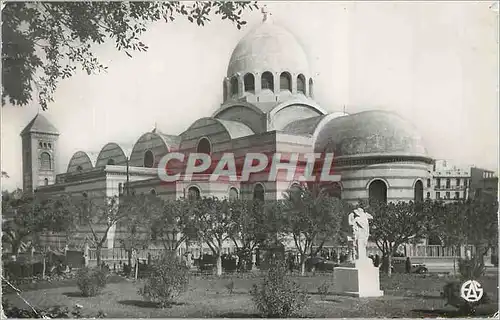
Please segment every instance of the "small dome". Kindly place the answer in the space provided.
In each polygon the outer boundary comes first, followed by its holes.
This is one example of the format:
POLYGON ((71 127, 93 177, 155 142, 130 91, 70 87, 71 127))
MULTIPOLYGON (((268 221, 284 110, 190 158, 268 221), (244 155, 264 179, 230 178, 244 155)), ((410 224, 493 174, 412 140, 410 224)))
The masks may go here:
POLYGON ((315 152, 334 152, 335 157, 346 156, 383 155, 412 156, 418 156, 427 157, 427 152, 420 135, 412 123, 391 112, 378 111, 368 111, 332 119, 323 125, 318 127, 316 134, 315 147, 315 152))
POLYGON ((282 27, 275 25, 270 18, 244 36, 233 51, 228 67, 227 76, 230 77, 234 75, 238 72, 244 74, 248 72, 260 72, 269 71, 274 72, 289 71, 309 75, 309 66, 306 54, 301 46, 292 34, 282 27))

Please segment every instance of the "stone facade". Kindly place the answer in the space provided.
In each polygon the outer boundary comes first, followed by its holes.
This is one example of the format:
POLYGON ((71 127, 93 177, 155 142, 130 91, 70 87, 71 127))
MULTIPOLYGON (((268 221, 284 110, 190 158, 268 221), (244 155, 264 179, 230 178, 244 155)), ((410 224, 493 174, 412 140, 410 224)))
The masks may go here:
MULTIPOLYGON (((428 188, 425 183, 431 177, 431 160, 417 131, 412 124, 392 112, 372 111, 350 115, 340 112, 329 114, 313 100, 313 78, 303 51, 292 35, 283 28, 267 20, 243 38, 237 46, 229 64, 227 76, 223 81, 224 98, 220 107, 212 116, 199 119, 178 136, 164 134, 155 129, 140 136, 131 148, 113 142, 106 144, 97 155, 80 151, 73 155, 65 172, 54 175, 47 186, 35 185, 40 193, 51 195, 66 193, 96 197, 112 196, 124 193, 151 193, 166 199, 185 197, 193 190, 201 196, 234 197, 249 199, 263 195, 263 199, 281 199, 285 191, 298 181, 286 179, 286 173, 280 172, 276 180, 267 181, 267 174, 253 174, 247 182, 209 181, 206 174, 195 174, 190 181, 180 181, 166 184, 158 178, 157 166, 163 155, 174 151, 182 153, 202 152, 211 154, 213 160, 218 160, 225 153, 233 153, 238 163, 249 152, 263 152, 269 154, 297 152, 335 153, 334 172, 342 177, 337 186, 341 192, 337 195, 352 202, 377 196, 385 201, 405 201, 421 199, 428 188)), ((120 227, 109 235, 108 247, 117 246, 120 227)), ((25 171, 37 178, 44 175, 24 167, 25 171)))

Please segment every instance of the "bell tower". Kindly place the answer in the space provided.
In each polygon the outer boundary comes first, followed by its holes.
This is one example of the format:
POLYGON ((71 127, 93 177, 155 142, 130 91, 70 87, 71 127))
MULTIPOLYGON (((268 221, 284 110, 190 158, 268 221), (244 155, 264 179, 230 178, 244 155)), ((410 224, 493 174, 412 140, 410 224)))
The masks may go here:
POLYGON ((28 192, 33 192, 39 187, 54 184, 56 175, 56 163, 55 159, 59 134, 58 130, 41 114, 37 114, 22 131, 20 135, 22 140, 23 191, 28 192))

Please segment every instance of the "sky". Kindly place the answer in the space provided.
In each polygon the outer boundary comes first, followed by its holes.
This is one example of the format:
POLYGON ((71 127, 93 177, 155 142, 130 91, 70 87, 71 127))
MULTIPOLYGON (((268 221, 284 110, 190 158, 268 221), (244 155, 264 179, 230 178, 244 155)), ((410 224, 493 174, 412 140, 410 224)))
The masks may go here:
MULTIPOLYGON (((315 99, 326 111, 344 111, 352 113, 373 109, 393 110, 413 122, 421 134, 431 157, 495 170, 498 166, 498 15, 489 8, 492 2, 388 2, 281 2, 265 2, 275 23, 283 26, 294 34, 308 56, 311 70, 315 76, 315 99)), ((263 20, 259 10, 244 14, 247 24, 241 31, 229 22, 215 19, 203 28, 179 18, 173 23, 158 23, 150 25, 142 40, 150 47, 147 53, 135 53, 131 59, 125 53, 116 51, 112 41, 95 48, 95 53, 108 68, 107 73, 89 76, 83 72, 61 82, 47 111, 41 111, 36 102, 24 107, 6 106, 2 108, 1 145, 1 169, 11 177, 2 181, 2 190, 22 187, 21 129, 40 111, 60 130, 57 160, 58 173, 64 172, 72 154, 79 150, 97 152, 108 142, 118 142, 125 146, 132 146, 141 135, 157 126, 163 133, 176 134, 183 132, 198 118, 210 116, 222 102, 222 83, 232 51, 243 36, 263 20)))

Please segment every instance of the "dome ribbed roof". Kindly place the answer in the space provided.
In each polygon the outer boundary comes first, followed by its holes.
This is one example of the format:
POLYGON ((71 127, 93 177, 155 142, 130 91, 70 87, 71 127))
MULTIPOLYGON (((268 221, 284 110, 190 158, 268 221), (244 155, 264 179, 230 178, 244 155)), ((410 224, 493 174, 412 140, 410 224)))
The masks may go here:
POLYGON ((413 156, 420 156, 427 157, 427 151, 420 135, 412 123, 391 112, 378 110, 363 112, 333 119, 318 129, 315 145, 315 152, 334 152, 335 157, 344 156, 353 156, 383 154, 388 155, 413 156))
POLYGON ((244 36, 233 51, 228 67, 227 74, 228 77, 232 76, 237 73, 273 71, 275 72, 286 71, 309 74, 309 64, 304 50, 291 33, 282 27, 274 24, 271 20, 267 20, 244 36))

